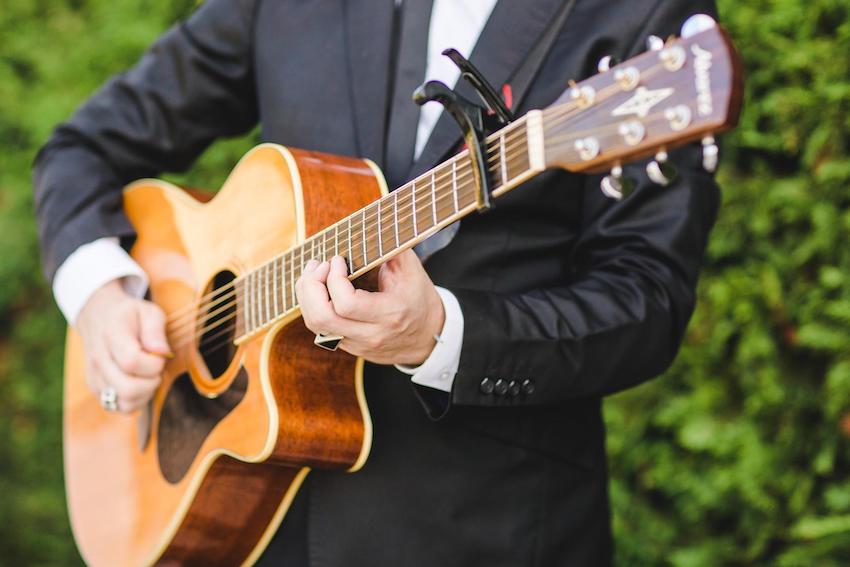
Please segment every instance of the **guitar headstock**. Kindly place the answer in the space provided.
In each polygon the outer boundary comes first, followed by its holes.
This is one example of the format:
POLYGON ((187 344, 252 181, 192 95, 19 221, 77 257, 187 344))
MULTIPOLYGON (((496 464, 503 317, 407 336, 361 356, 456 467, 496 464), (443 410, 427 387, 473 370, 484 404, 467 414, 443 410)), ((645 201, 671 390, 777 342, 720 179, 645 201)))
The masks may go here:
POLYGON ((667 150, 694 140, 703 139, 705 167, 712 171, 716 166, 718 152, 712 135, 736 126, 740 111, 743 80, 739 58, 726 33, 708 16, 700 14, 687 19, 682 29, 682 38, 665 41, 653 36, 648 39, 648 51, 614 67, 607 57, 600 61, 598 74, 578 84, 572 84, 555 103, 543 111, 546 167, 558 167, 577 172, 597 172, 611 169, 613 173, 604 179, 602 190, 618 199, 627 188, 621 183, 622 163, 656 155, 646 169, 651 181, 665 185, 671 174, 665 164, 667 150))

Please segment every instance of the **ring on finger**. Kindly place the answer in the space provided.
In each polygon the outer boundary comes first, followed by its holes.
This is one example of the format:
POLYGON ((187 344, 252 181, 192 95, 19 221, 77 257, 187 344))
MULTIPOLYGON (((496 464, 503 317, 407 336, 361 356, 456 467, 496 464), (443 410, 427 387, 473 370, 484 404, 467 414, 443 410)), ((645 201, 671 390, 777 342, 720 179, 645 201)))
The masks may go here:
POLYGON ((117 394, 114 388, 110 387, 105 387, 100 393, 99 399, 101 407, 107 411, 114 412, 118 410, 118 401, 117 394))
POLYGON ((315 345, 326 350, 333 351, 337 350, 338 347, 345 336, 321 332, 316 335, 314 342, 315 345))

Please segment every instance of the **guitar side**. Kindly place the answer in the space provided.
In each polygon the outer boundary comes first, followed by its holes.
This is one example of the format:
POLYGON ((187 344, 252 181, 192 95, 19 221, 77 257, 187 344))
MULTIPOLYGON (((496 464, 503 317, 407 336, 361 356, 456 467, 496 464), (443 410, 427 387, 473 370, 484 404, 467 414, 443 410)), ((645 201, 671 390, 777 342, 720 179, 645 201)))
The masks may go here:
MULTIPOLYGON (((364 463, 371 444, 371 425, 362 387, 362 361, 344 353, 329 353, 316 348, 297 313, 239 345, 224 370, 210 373, 194 342, 184 337, 203 323, 201 313, 169 330, 169 340, 177 355, 167 365, 150 410, 150 417, 115 415, 102 410, 86 385, 80 336, 69 329, 66 351, 64 419, 66 486, 73 531, 82 555, 90 565, 250 564, 258 557, 279 525, 310 466, 356 470, 364 463)), ((339 218, 373 201, 386 189, 379 171, 370 162, 284 148, 266 143, 246 154, 214 199, 202 204, 171 184, 143 180, 126 188, 124 209, 139 234, 131 253, 151 278, 151 298, 174 318, 181 307, 196 300, 223 269, 239 276, 339 218)))

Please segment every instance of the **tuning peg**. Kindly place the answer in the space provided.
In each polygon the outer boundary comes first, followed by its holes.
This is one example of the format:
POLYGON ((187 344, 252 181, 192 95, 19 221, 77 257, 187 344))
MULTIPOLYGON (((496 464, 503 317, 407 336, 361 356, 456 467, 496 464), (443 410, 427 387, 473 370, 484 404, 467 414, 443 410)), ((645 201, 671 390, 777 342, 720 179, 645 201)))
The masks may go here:
POLYGON ((702 139, 703 151, 703 166, 705 170, 711 173, 715 172, 718 164, 719 150, 718 146, 716 144, 714 137, 709 135, 702 139))
POLYGON ((646 167, 646 171, 649 178, 652 182, 662 186, 666 186, 676 178, 677 172, 675 167, 668 163, 667 158, 667 152, 662 150, 657 153, 654 160, 650 161, 646 167))
POLYGON ((647 37, 646 44, 648 51, 660 51, 665 46, 665 41, 660 37, 655 35, 651 35, 647 37))
POLYGON ((605 72, 617 65, 617 61, 612 55, 607 55, 600 59, 597 65, 597 69, 599 73, 605 72))
POLYGON ((680 34, 682 38, 689 38, 699 33, 715 27, 717 25, 715 20, 712 17, 705 14, 695 14, 687 19, 682 26, 680 34))
POLYGON ((635 189, 635 182, 632 178, 624 176, 621 165, 617 165, 612 168, 611 173, 603 178, 600 185, 601 190, 605 196, 614 199, 618 201, 630 195, 635 189))

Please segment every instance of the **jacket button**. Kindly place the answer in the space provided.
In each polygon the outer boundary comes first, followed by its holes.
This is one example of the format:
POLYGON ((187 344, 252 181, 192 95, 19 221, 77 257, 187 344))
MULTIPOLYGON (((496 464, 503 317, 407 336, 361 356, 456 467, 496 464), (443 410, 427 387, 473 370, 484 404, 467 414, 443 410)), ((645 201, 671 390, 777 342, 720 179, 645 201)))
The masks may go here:
POLYGON ((508 387, 508 382, 502 379, 497 379, 494 386, 494 390, 497 395, 502 396, 506 394, 508 390, 509 386, 508 387))
POLYGON ((511 396, 516 396, 520 393, 521 389, 521 388, 520 384, 516 381, 515 380, 511 380, 508 386, 508 390, 511 396))
POLYGON ((494 382, 490 378, 486 377, 480 382, 479 388, 481 392, 485 394, 489 394, 493 393, 494 387, 494 382))
POLYGON ((532 379, 525 379, 521 385, 521 392, 526 395, 532 395, 535 391, 535 385, 532 379))

